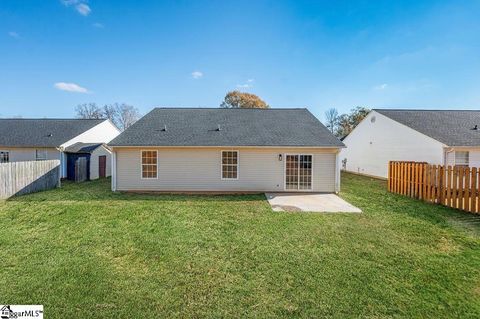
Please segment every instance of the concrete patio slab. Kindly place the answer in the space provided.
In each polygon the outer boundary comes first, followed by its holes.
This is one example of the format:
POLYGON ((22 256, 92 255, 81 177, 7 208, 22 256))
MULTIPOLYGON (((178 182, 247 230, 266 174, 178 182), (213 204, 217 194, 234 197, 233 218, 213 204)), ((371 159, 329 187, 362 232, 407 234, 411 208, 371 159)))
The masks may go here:
POLYGON ((338 212, 357 213, 361 213, 362 211, 334 194, 314 193, 265 193, 267 199, 274 211, 291 211, 314 212, 324 212, 333 213, 338 212))

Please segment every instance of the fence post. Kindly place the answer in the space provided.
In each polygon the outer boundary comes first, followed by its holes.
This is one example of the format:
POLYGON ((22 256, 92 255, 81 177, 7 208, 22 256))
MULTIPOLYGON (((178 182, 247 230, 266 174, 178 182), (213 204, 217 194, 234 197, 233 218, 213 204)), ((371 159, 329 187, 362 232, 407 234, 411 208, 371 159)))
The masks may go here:
POLYGON ((460 167, 458 177, 459 175, 459 189, 458 202, 459 200, 458 208, 463 210, 464 208, 463 202, 464 198, 464 175, 465 175, 464 171, 464 167, 460 167))
POLYGON ((465 170, 465 191, 464 208, 466 211, 470 211, 470 194, 471 190, 470 185, 470 178, 471 172, 469 167, 468 166, 465 170))
POLYGON ((443 166, 439 166, 439 177, 438 179, 439 183, 438 187, 439 191, 439 203, 443 205, 444 205, 445 194, 444 181, 445 178, 444 173, 444 168, 443 166))
POLYGON ((389 161, 388 166, 388 178, 387 187, 388 187, 387 189, 390 193, 392 189, 391 185, 392 181, 392 163, 393 162, 389 161))
POLYGON ((446 178, 446 206, 451 206, 451 183, 452 171, 451 166, 449 166, 447 167, 446 178))
POLYGON ((405 180, 404 163, 402 162, 400 162, 400 190, 399 194, 405 195, 404 194, 404 178, 405 180))
POLYGON ((474 212, 478 212, 477 205, 478 192, 477 183, 478 179, 477 178, 477 168, 475 167, 472 168, 471 188, 471 206, 470 204, 471 210, 469 211, 474 212))
POLYGON ((394 176, 393 192, 397 193, 398 177, 398 167, 397 162, 393 162, 394 176))
POLYGON ((415 164, 415 198, 420 198, 418 190, 420 187, 420 164, 416 163, 415 164))

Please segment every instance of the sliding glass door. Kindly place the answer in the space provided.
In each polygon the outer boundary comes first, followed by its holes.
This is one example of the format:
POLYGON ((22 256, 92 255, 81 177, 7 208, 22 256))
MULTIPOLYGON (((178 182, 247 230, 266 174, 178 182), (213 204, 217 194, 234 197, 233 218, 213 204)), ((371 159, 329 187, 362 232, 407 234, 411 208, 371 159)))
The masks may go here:
POLYGON ((286 155, 285 164, 285 190, 312 190, 312 155, 307 155, 297 154, 295 155, 286 155))

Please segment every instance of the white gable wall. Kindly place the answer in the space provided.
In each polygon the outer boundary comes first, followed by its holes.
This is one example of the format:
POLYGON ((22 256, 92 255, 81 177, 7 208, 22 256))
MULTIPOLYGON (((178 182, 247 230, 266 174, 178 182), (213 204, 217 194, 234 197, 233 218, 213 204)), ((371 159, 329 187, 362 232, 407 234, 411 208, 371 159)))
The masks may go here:
POLYGON ((388 174, 388 162, 392 160, 405 161, 422 161, 434 164, 443 164, 445 145, 423 134, 393 120, 373 110, 343 141, 347 148, 342 150, 340 154, 340 160, 347 159, 346 170, 352 172, 386 178, 388 174), (375 116, 375 122, 370 121, 375 116))
MULTIPOLYGON (((65 148, 78 142, 87 143, 104 143, 106 144, 112 140, 121 133, 116 126, 111 123, 113 122, 106 120, 101 123, 88 130, 68 141, 61 145, 61 147, 65 148)), ((66 155, 63 153, 62 160, 62 177, 66 177, 67 175, 66 155)))
POLYGON ((469 166, 471 167, 475 167, 479 168, 480 166, 480 150, 478 149, 471 149, 469 153, 469 166))
POLYGON ((105 121, 99 124, 77 136, 61 145, 61 147, 67 147, 74 144, 78 142, 87 143, 105 143, 105 145, 121 133, 116 126, 112 124, 109 120, 105 120, 105 121))

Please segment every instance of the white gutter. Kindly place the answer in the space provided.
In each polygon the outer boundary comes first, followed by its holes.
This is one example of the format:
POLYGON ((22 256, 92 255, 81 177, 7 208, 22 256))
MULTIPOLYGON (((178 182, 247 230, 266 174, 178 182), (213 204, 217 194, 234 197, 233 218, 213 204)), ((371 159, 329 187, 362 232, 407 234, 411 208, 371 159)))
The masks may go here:
MULTIPOLYGON (((443 165, 446 166, 447 166, 447 158, 448 154, 455 151, 455 149, 450 147, 451 148, 445 148, 446 151, 444 153, 444 160, 443 165)), ((455 159, 454 160, 455 162, 455 159)))
POLYGON ((336 165, 335 170, 335 193, 337 193, 337 195, 340 191, 341 177, 340 158, 340 152, 337 152, 335 156, 335 161, 336 165))
POLYGON ((346 148, 346 146, 215 146, 182 146, 148 145, 133 145, 129 146, 111 145, 106 144, 111 148, 168 148, 273 148, 277 149, 286 148, 313 149, 311 148, 331 149, 335 149, 346 148))
POLYGON ((117 172, 116 163, 116 152, 114 151, 112 151, 111 162, 111 167, 112 173, 111 171, 112 176, 111 183, 111 188, 114 193, 116 190, 116 176, 117 172))

